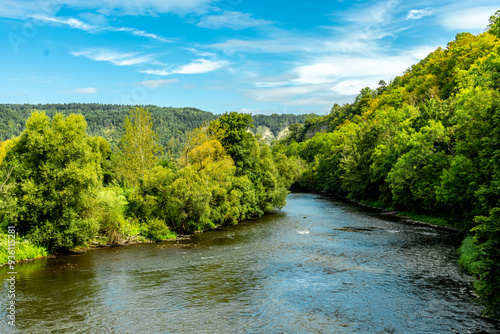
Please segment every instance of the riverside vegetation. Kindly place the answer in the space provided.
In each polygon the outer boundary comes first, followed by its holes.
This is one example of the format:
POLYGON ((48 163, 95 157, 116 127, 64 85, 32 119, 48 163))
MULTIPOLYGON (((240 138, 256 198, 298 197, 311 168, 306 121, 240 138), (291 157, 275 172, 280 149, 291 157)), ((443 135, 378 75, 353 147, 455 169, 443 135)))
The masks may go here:
POLYGON ((381 81, 377 89, 364 88, 352 103, 341 106, 336 104, 328 115, 307 120, 305 125, 295 124, 290 126, 290 135, 275 146, 275 150, 291 157, 300 157, 306 165, 306 169, 294 186, 298 189, 341 195, 353 200, 394 211, 404 211, 417 217, 430 216, 436 222, 458 228, 468 233, 460 250, 460 262, 475 278, 475 290, 486 307, 486 315, 498 316, 500 303, 500 10, 490 20, 488 30, 482 34, 458 33, 445 49, 439 48, 388 84, 381 81), (308 140, 306 133, 318 132, 308 140))
MULTIPOLYGON (((57 112, 52 119, 43 112, 33 112, 20 136, 3 142, 0 148, 3 184, 0 189, 0 220, 5 231, 8 225, 15 225, 17 233, 28 241, 19 241, 19 245, 33 250, 30 256, 42 256, 50 253, 65 251, 92 244, 106 243, 115 244, 130 241, 162 240, 176 237, 176 233, 191 233, 241 221, 284 206, 290 185, 298 174, 298 165, 295 158, 289 158, 282 154, 273 154, 268 144, 259 140, 247 130, 252 126, 252 116, 233 112, 225 114, 188 134, 183 154, 178 160, 166 159, 162 156, 163 149, 153 128, 152 114, 142 108, 134 108, 123 123, 124 133, 115 151, 111 150, 108 140, 101 137, 87 135, 85 117, 77 114, 63 115, 57 112)), ((7 247, 5 237, 1 244, 4 254, 7 247)))
POLYGON ((439 48, 388 84, 381 81, 377 89, 364 88, 352 104, 334 105, 329 115, 307 119, 304 124, 292 124, 289 128, 289 136, 270 147, 246 131, 253 123, 249 115, 228 113, 186 134, 182 153, 178 159, 161 159, 162 148, 154 131, 151 115, 143 108, 133 109, 123 123, 124 129, 120 142, 113 146, 105 138, 86 135, 86 123, 83 116, 55 114, 51 120, 44 112, 33 112, 20 136, 3 142, 0 151, 3 184, 0 189, 0 221, 4 225, 15 224, 18 231, 36 245, 42 245, 51 251, 63 250, 104 239, 112 243, 136 239, 162 240, 179 233, 192 232, 240 221, 283 206, 290 186, 302 190, 341 195, 350 199, 421 217, 430 216, 436 222, 458 228, 468 234, 460 248, 460 262, 475 278, 475 288, 487 316, 498 317, 500 302, 500 10, 490 20, 488 30, 482 34, 458 33, 445 49, 439 48))

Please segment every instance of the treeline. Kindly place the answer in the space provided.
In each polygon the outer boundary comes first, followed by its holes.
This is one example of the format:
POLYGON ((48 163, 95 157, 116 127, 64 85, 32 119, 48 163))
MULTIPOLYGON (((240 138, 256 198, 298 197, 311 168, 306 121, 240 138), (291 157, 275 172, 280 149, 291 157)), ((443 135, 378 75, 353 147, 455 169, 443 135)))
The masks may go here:
POLYGON ((295 124, 290 127, 290 135, 274 148, 290 157, 300 157, 307 168, 294 186, 299 189, 337 194, 389 209, 439 217, 452 226, 471 233, 462 250, 468 249, 472 253, 464 254, 462 261, 477 279, 475 285, 481 301, 485 303, 487 314, 497 314, 500 303, 500 59, 500 11, 491 17, 489 31, 478 35, 460 33, 445 49, 439 48, 388 84, 381 81, 377 89, 364 88, 352 104, 335 105, 329 115, 307 120, 305 125, 295 124), (318 131, 311 139, 306 139, 312 128, 318 131))
MULTIPOLYGON (((122 123, 129 111, 135 106, 92 103, 70 103, 66 104, 0 104, 0 142, 18 136, 25 128, 25 123, 34 110, 44 110, 47 116, 53 118, 57 112, 67 116, 73 113, 81 114, 85 117, 87 124, 87 133, 92 136, 99 136, 104 138, 110 143, 112 147, 116 146, 123 133, 122 123)), ((160 143, 165 150, 175 157, 179 156, 183 149, 188 133, 194 129, 219 117, 213 113, 189 107, 180 108, 147 105, 141 106, 151 113, 154 127, 160 143)), ((271 115, 254 115, 254 126, 267 126, 276 137, 280 131, 294 123, 304 123, 306 115, 275 114, 271 115)))
POLYGON ((109 142, 103 137, 89 135, 84 115, 56 113, 51 119, 46 112, 33 112, 27 121, 25 130, 17 137, 0 143, 0 222, 5 232, 7 225, 15 226, 18 233, 36 245, 42 245, 52 252, 63 251, 91 243, 120 243, 125 241, 160 240, 171 238, 177 233, 188 233, 207 229, 226 224, 233 224, 251 217, 259 216, 285 205, 288 189, 298 174, 296 159, 272 152, 268 144, 260 141, 247 130, 253 126, 251 116, 234 112, 224 114, 219 118, 189 133, 181 157, 177 159, 165 159, 151 113, 142 108, 131 109, 123 124, 123 134, 116 148, 112 149, 109 142))

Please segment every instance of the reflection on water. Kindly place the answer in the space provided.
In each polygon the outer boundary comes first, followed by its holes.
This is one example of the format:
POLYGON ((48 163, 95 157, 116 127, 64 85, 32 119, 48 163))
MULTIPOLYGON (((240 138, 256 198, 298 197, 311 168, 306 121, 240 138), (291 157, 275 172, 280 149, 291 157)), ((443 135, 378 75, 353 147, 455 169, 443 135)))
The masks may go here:
MULTIPOLYGON (((472 302, 471 281, 456 265, 457 237, 451 233, 389 221, 380 215, 320 196, 307 194, 291 194, 283 211, 264 218, 196 235, 189 240, 94 250, 80 255, 65 256, 17 265, 18 330, 28 333, 167 333, 186 332, 209 333, 257 332, 370 333, 497 333, 500 326, 480 317, 480 307, 472 302)), ((7 296, 7 282, 0 285, 0 295, 7 296)), ((6 321, 0 323, 0 331, 7 331, 6 321)), ((2 275, 6 276, 7 268, 2 268, 2 275)), ((0 311, 5 320, 5 307, 0 311)))

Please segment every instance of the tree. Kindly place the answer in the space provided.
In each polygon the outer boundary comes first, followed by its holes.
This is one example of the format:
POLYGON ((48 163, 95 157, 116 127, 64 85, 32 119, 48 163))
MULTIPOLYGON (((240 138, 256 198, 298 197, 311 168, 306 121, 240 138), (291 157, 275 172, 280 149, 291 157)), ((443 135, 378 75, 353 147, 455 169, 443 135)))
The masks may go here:
POLYGON ((51 250, 69 249, 83 241, 88 236, 81 232, 86 230, 81 219, 81 214, 84 208, 85 196, 92 188, 100 186, 102 178, 100 153, 89 146, 89 137, 85 134, 86 124, 84 116, 72 114, 65 118, 62 114, 56 114, 52 120, 42 112, 34 112, 26 123, 26 128, 8 152, 4 161, 5 167, 15 166, 12 173, 12 185, 4 196, 9 200, 13 200, 15 204, 2 213, 4 222, 7 218, 9 224, 15 224, 20 234, 27 234, 33 242, 47 246, 51 250))
POLYGON ((489 30, 488 32, 493 35, 499 38, 500 38, 500 10, 497 10, 494 15, 490 16, 489 20, 490 24, 488 26, 489 30))
POLYGON ((481 216, 476 216, 475 221, 478 225, 471 231, 475 233, 474 238, 476 249, 474 256, 476 260, 480 265, 478 269, 478 274, 479 280, 475 281, 475 285, 476 291, 479 296, 479 300, 486 306, 485 314, 491 316, 498 316, 500 304, 500 208, 496 208, 491 209, 489 217, 481 216))
POLYGON ((157 136, 153 128, 153 123, 151 115, 147 110, 138 107, 130 110, 129 115, 125 120, 123 125, 126 132, 121 139, 119 147, 118 162, 118 173, 132 184, 137 184, 144 179, 145 175, 158 163, 158 157, 162 149, 158 141, 157 136))
POLYGON ((251 116, 247 114, 243 114, 235 112, 223 114, 218 120, 211 122, 208 131, 209 135, 219 140, 233 160, 237 169, 237 175, 243 174, 249 169, 252 163, 251 155, 252 147, 256 145, 256 140, 252 134, 246 130, 253 126, 253 121, 251 116))

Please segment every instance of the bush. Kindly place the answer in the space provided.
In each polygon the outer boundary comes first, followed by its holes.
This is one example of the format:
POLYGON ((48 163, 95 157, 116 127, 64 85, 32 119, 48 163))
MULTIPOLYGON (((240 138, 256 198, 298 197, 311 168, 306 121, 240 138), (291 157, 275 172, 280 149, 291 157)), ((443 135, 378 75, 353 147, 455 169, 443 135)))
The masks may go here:
POLYGON ((144 234, 149 239, 155 241, 170 239, 176 239, 176 233, 171 231, 168 227, 165 222, 157 218, 152 218, 147 221, 147 229, 144 234))
POLYGON ((474 242, 474 238, 471 234, 463 240, 461 245, 458 250, 459 256, 458 263, 470 274, 475 276, 480 273, 480 268, 485 265, 484 264, 476 260, 475 255, 477 251, 477 248, 474 242))

